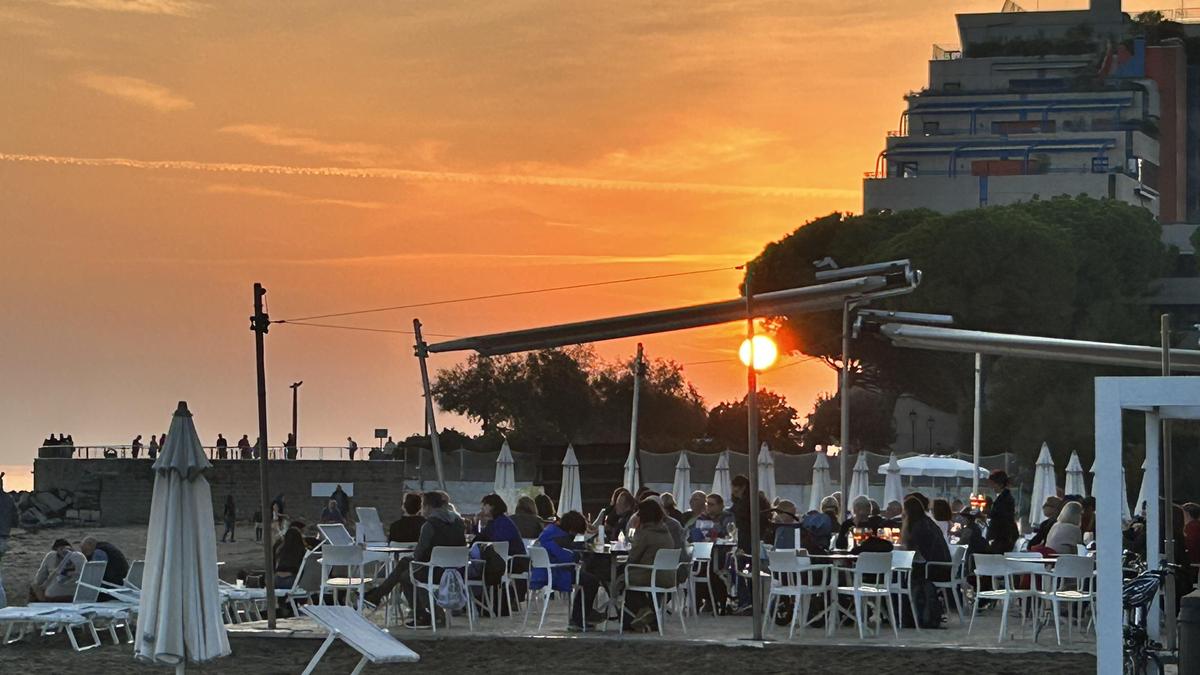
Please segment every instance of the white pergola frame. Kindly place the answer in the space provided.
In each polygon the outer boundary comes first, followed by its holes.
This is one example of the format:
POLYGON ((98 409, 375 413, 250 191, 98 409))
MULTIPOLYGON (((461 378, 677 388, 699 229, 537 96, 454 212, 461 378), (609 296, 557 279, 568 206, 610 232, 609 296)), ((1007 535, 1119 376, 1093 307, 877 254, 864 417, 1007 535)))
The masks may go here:
MULTIPOLYGON (((1156 567, 1159 562, 1159 547, 1151 542, 1161 542, 1159 529, 1160 461, 1160 421, 1168 419, 1200 419, 1200 377, 1096 377, 1095 382, 1095 465, 1092 492, 1097 502, 1096 525, 1098 583, 1096 605, 1097 647, 1097 674, 1102 675, 1121 675, 1123 667, 1122 554, 1122 504, 1114 496, 1127 500, 1129 495, 1123 494, 1122 467, 1122 412, 1126 410, 1145 413, 1147 473, 1154 477, 1147 482, 1147 564, 1156 567)), ((1152 611, 1149 622, 1151 635, 1159 634, 1158 612, 1152 611)))

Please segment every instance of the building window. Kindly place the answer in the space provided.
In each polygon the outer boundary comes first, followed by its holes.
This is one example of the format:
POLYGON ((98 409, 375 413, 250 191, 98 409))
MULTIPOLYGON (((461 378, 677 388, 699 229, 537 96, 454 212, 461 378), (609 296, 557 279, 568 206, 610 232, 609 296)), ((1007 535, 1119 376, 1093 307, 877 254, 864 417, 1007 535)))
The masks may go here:
POLYGON ((936 121, 928 121, 923 123, 923 133, 927 136, 935 135, 939 134, 940 122, 936 121))
POLYGON ((1108 173, 1108 156, 1101 156, 1099 157, 1092 157, 1091 168, 1092 173, 1108 173))
POLYGON ((962 87, 961 82, 957 81, 948 81, 943 84, 943 91, 961 91, 962 87))
POLYGON ((901 162, 899 167, 900 171, 900 176, 903 178, 913 178, 918 176, 918 162, 901 162))

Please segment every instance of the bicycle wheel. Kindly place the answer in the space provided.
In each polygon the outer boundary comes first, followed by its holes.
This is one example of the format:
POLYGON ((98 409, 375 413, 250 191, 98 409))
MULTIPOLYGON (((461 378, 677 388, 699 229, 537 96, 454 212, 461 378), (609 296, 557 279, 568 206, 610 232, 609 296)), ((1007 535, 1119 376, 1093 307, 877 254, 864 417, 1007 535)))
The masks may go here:
POLYGON ((1123 671, 1124 675, 1147 675, 1145 654, 1134 651, 1126 651, 1124 655, 1124 666, 1123 671))

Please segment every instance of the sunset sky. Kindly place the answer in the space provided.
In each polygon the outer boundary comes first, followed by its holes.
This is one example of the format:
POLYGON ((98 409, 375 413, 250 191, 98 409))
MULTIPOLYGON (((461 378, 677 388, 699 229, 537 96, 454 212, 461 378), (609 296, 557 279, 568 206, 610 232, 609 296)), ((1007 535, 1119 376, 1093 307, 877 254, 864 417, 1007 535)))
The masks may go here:
MULTIPOLYGON (((1002 1, 589 2, 508 1, 223 3, 186 0, 50 0, 0 3, 0 218, 5 264, 0 269, 0 460, 16 488, 42 437, 67 431, 80 444, 118 443, 165 430, 177 400, 188 400, 204 440, 256 435, 253 338, 248 326, 253 281, 264 283, 273 319, 585 282, 737 265, 812 216, 861 209, 861 179, 899 119, 904 93, 925 85, 931 43, 956 44, 954 11, 998 11, 1002 1)), ((400 437, 421 429, 420 380, 408 337, 277 325, 267 338, 270 442, 281 442, 290 427, 289 381, 301 380, 301 443, 335 445, 349 434, 368 445, 373 427, 388 426, 400 437)), ((350 325, 406 329, 418 315, 432 334, 467 335, 734 297, 740 274, 728 272, 331 320, 350 325)), ((737 325, 645 338, 647 354, 689 364, 684 370, 710 404, 741 396, 744 374, 735 361, 737 325)), ((803 411, 835 382, 825 366, 808 362, 761 378, 803 411)), ((635 340, 598 345, 607 358, 632 354, 635 340)), ((432 368, 452 366, 461 355, 434 356, 432 368)), ((442 414, 439 423, 471 430, 467 422, 442 414)), ((1086 6, 1086 2, 1041 3, 1042 8, 1086 6)))

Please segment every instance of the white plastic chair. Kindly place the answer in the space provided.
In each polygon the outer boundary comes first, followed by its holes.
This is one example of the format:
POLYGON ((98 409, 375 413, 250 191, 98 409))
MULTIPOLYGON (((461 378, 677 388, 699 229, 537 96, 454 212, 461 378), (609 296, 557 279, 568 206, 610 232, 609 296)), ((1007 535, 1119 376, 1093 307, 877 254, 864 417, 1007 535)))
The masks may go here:
POLYGON ((681 549, 658 549, 651 565, 629 563, 625 566, 624 577, 625 584, 621 594, 619 614, 622 618, 619 632, 623 633, 626 598, 626 594, 630 591, 649 593, 656 619, 659 634, 664 636, 662 614, 669 596, 675 596, 676 613, 680 616, 682 630, 686 634, 685 612, 678 598, 680 587, 676 581, 679 568, 685 563, 680 563, 681 549), (651 571, 650 583, 642 586, 630 586, 629 573, 632 569, 647 569, 651 571), (663 574, 670 578, 667 585, 659 585, 659 579, 663 574), (659 602, 659 595, 663 595, 663 603, 659 602))
POLYGON ((952 594, 961 624, 965 623, 963 605, 965 598, 965 567, 964 563, 967 550, 965 546, 951 546, 951 562, 926 562, 927 577, 931 576, 929 572, 930 568, 937 568, 944 567, 948 568, 950 578, 946 581, 936 581, 931 579, 932 584, 939 590, 943 602, 948 608, 947 590, 952 594))
POLYGON ((920 632, 919 620, 917 616, 915 602, 912 592, 911 582, 914 562, 916 552, 909 550, 892 550, 892 570, 889 579, 889 590, 894 595, 902 595, 907 598, 908 604, 915 628, 920 632))
POLYGON ((505 554, 505 573, 502 580, 505 596, 509 603, 510 618, 515 617, 520 609, 520 599, 516 583, 523 580, 528 594, 528 588, 530 565, 530 557, 528 553, 531 547, 527 545, 525 554, 505 554), (524 560, 524 572, 514 572, 520 562, 524 560))
POLYGON ((318 605, 323 605, 326 592, 331 589, 335 592, 344 589, 347 593, 347 604, 349 604, 349 594, 351 590, 357 592, 357 608, 360 613, 363 607, 363 601, 367 584, 373 580, 365 575, 365 562, 362 549, 352 543, 348 545, 338 545, 328 544, 323 547, 321 553, 321 581, 318 600, 318 605), (333 567, 347 567, 346 577, 330 577, 333 567))
MULTIPOLYGON (((1079 610, 1077 617, 1081 624, 1084 612, 1088 610, 1094 611, 1094 595, 1093 577, 1095 570, 1095 559, 1085 556, 1062 555, 1057 557, 1053 569, 1042 576, 1044 587, 1033 590, 1040 604, 1047 603, 1051 605, 1054 620, 1057 643, 1061 646, 1060 608, 1063 603, 1067 603, 1070 608, 1079 610)), ((1071 633, 1071 620, 1068 620, 1068 641, 1071 633)))
POLYGON ((76 612, 86 614, 93 625, 94 629, 107 630, 114 644, 121 642, 116 629, 124 629, 128 643, 132 643, 134 639, 131 625, 133 613, 137 611, 137 607, 129 602, 118 600, 100 603, 99 594, 105 590, 103 586, 103 576, 107 565, 107 561, 88 561, 80 573, 71 603, 59 603, 33 602, 28 605, 29 610, 49 612, 76 612))
POLYGON ((829 625, 829 613, 834 608, 828 597, 832 587, 832 565, 813 565, 808 557, 799 557, 793 549, 769 551, 768 558, 771 582, 763 619, 763 633, 766 633, 776 610, 780 598, 787 597, 793 599, 793 609, 788 636, 789 640, 794 637, 798 617, 803 616, 800 625, 802 630, 819 618, 824 618, 829 625), (815 596, 821 596, 825 601, 825 609, 816 617, 808 618, 810 602, 815 596))
MULTIPOLYGON (((1002 642, 1007 633, 1007 624, 1010 605, 1014 599, 1020 604, 1027 598, 1033 598, 1033 590, 1016 588, 1012 581, 1013 570, 1003 554, 974 554, 976 580, 981 586, 984 579, 990 580, 991 590, 977 590, 967 634, 970 635, 980 602, 986 600, 993 600, 1001 603, 1001 623, 997 642, 1002 642)), ((1024 612, 1022 611, 1022 627, 1024 624, 1024 612)))
POLYGON ((388 539, 377 511, 376 507, 356 507, 355 511, 358 521, 355 534, 356 540, 363 544, 386 544, 388 539))
MULTIPOLYGON (((529 589, 525 611, 524 625, 527 625, 530 611, 535 602, 541 602, 541 609, 538 627, 539 632, 543 627, 548 604, 555 591, 553 587, 553 570, 558 569, 571 568, 575 579, 569 597, 571 609, 578 593, 581 603, 584 596, 578 584, 579 564, 574 562, 564 563, 551 563, 547 551, 543 547, 535 546, 528 549, 528 553, 530 561, 530 571, 537 569, 545 570, 547 579, 546 585, 538 589, 529 589)), ((586 616, 586 607, 582 613, 586 616)), ((586 631, 586 619, 583 623, 586 631)))
MULTIPOLYGON (((427 595, 432 631, 436 633, 437 622, 435 597, 438 590, 440 578, 447 570, 456 570, 462 577, 465 587, 467 583, 469 562, 469 548, 465 546, 438 546, 433 548, 428 562, 410 561, 410 577, 413 587, 413 596, 410 607, 417 608, 416 593, 422 589, 427 595), (427 573, 423 582, 419 579, 417 573, 419 569, 425 569, 427 573)), ((468 596, 467 609, 469 629, 474 631, 474 602, 468 596)), ((451 612, 446 611, 447 628, 451 623, 451 612)))
POLYGON ((347 546, 354 545, 356 542, 344 525, 337 523, 335 524, 319 524, 318 529, 324 542, 332 546, 347 546))
POLYGON ((697 594, 696 586, 703 585, 707 590, 711 610, 714 616, 717 617, 717 608, 713 591, 710 581, 710 572, 712 565, 713 544, 709 542, 697 542, 692 545, 692 558, 688 579, 689 593, 693 607, 693 615, 698 617, 699 609, 699 598, 697 594))
POLYGON ((865 614, 863 610, 864 601, 874 600, 876 612, 876 634, 881 626, 882 616, 879 605, 881 599, 886 606, 886 615, 897 640, 898 634, 889 585, 892 553, 860 553, 853 570, 841 570, 842 573, 850 574, 852 581, 850 586, 837 586, 837 595, 853 597, 855 606, 854 617, 861 640, 865 638, 864 627, 865 614), (874 581, 866 581, 868 575, 874 576, 874 581))
MULTIPOLYGON (((484 577, 483 569, 486 563, 481 555, 481 559, 471 559, 470 564, 480 570, 479 578, 466 579, 466 583, 473 602, 475 602, 481 613, 486 610, 489 615, 494 618, 498 615, 491 595, 488 591, 484 577), (476 600, 473 591, 474 587, 480 589, 480 600, 476 600)), ((476 545, 483 547, 491 548, 504 560, 507 569, 507 557, 509 543, 505 541, 498 542, 481 542, 476 545)), ((503 576, 500 584, 503 586, 503 576)))

